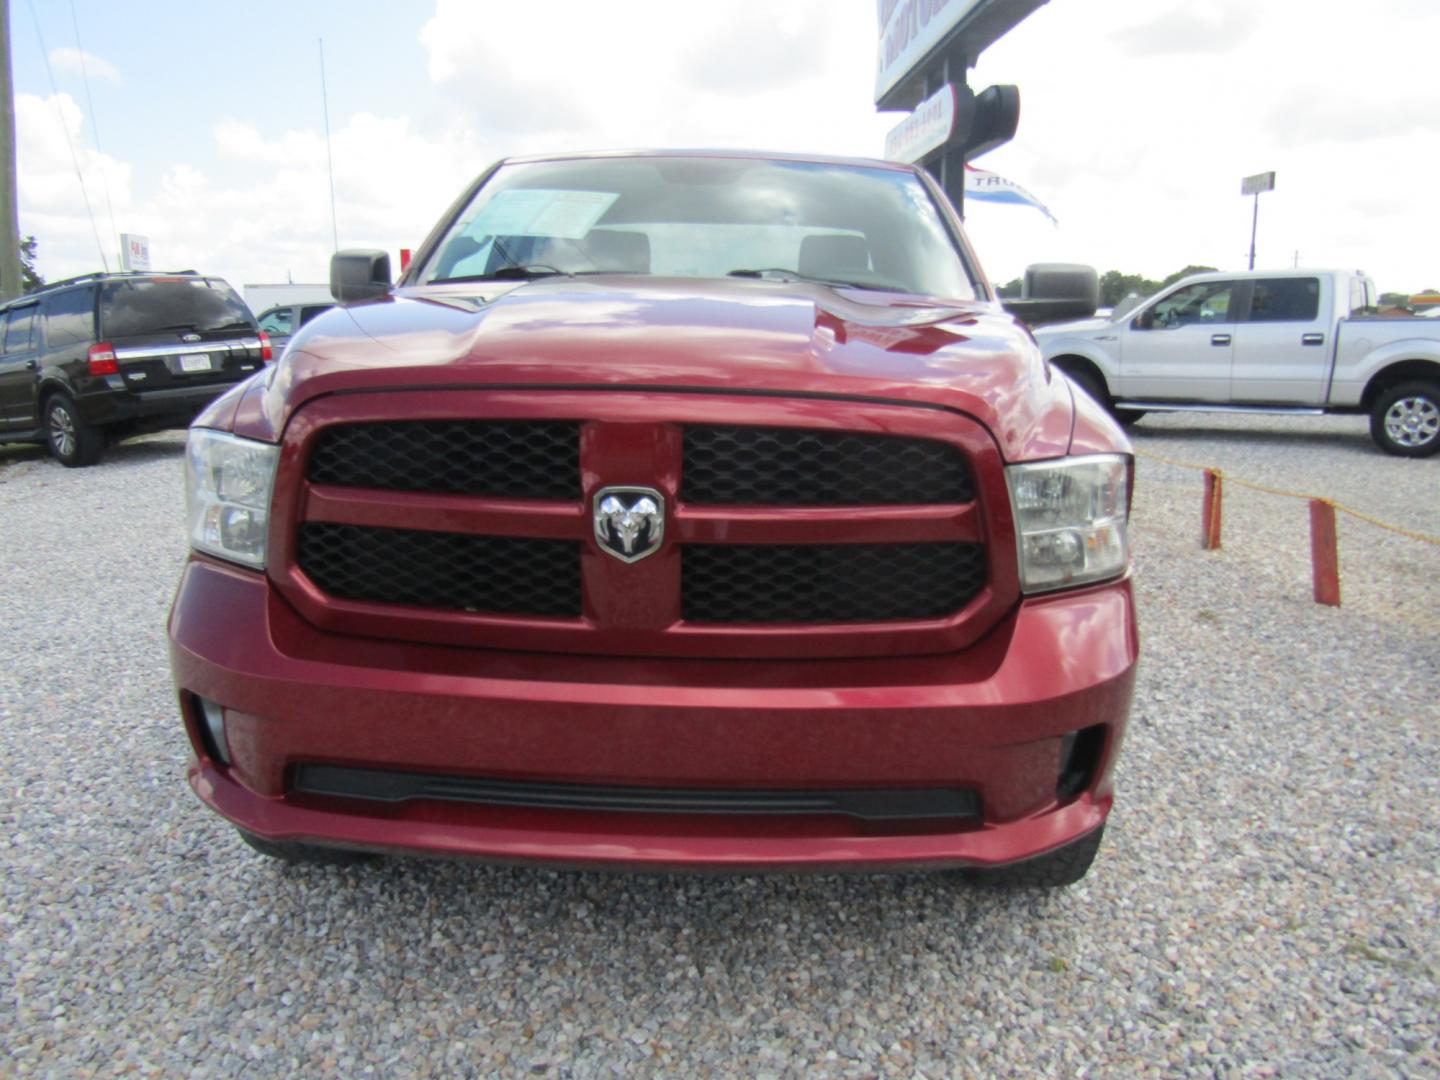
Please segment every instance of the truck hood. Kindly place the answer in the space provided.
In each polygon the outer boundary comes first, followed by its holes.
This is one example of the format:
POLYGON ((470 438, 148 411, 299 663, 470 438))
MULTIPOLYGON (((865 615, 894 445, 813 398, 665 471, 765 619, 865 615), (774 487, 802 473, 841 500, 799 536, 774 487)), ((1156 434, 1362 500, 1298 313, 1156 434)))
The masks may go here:
POLYGON ((1091 318, 1062 323, 1047 325, 1034 331, 1036 337, 1042 344, 1047 340, 1105 330, 1113 325, 1112 320, 1102 317, 1091 318))
POLYGON ((332 393, 454 387, 534 387, 728 390, 855 397, 937 406, 967 414, 988 427, 1007 461, 1063 456, 1070 442, 1074 408, 1066 382, 1048 368, 1029 333, 1001 310, 984 302, 939 306, 913 297, 786 282, 607 275, 516 283, 489 282, 401 289, 380 300, 325 313, 297 332, 271 378, 256 381, 228 403, 220 402, 198 422, 257 438, 278 441, 290 416, 306 402, 332 393))

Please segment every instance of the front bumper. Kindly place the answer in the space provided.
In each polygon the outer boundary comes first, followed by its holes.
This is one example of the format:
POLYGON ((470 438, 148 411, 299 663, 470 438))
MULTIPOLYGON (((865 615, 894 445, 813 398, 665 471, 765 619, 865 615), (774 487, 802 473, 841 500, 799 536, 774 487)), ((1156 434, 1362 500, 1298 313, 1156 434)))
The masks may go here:
POLYGON ((243 830, 267 838, 355 848, 567 864, 730 869, 988 866, 1030 858, 1074 841, 1103 824, 1112 802, 1110 774, 1128 713, 1138 647, 1129 580, 1068 594, 1028 599, 973 647, 948 655, 858 660, 685 660, 527 654, 366 639, 319 631, 299 617, 264 577, 200 557, 190 558, 169 620, 172 666, 194 752, 189 781, 201 799, 243 830), (964 822, 875 823, 837 815, 791 816, 582 811, 419 799, 395 803, 298 793, 292 779, 304 764, 519 782, 706 790, 961 789, 976 793, 981 814, 964 822), (1080 790, 1057 794, 1057 781, 1074 731, 1103 730, 1080 790), (222 765, 208 748, 194 703, 197 696, 224 706, 230 765, 222 765))

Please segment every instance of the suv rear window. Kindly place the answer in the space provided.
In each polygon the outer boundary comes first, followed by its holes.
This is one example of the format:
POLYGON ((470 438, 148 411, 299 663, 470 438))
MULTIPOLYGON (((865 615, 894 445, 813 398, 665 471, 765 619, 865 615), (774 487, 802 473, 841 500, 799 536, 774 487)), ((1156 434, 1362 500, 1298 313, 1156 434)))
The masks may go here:
POLYGON ((107 282, 102 289, 100 305, 100 332, 103 338, 113 338, 176 331, 210 332, 231 329, 254 329, 253 317, 241 299, 225 281, 199 278, 154 278, 107 282))

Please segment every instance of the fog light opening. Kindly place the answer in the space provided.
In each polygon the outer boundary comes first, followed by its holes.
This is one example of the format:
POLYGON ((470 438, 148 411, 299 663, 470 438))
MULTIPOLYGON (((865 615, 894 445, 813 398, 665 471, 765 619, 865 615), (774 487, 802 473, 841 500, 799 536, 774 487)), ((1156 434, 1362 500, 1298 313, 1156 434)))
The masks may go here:
POLYGON ((194 699, 203 724, 202 733, 206 751, 215 760, 225 765, 231 764, 225 730, 224 709, 217 703, 196 695, 194 699))
POLYGON ((1067 733, 1062 739, 1059 773, 1057 783, 1057 800, 1063 803, 1076 797, 1090 786, 1093 780, 1105 746, 1106 734, 1105 725, 1096 725, 1085 729, 1067 733))

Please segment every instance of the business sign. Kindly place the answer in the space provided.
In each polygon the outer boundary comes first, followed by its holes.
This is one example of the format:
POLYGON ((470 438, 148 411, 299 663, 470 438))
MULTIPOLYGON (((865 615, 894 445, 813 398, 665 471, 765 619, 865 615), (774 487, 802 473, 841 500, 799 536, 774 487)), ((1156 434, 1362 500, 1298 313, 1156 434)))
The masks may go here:
POLYGON ((953 85, 946 85, 919 105, 911 115, 890 131, 886 139, 884 156, 888 160, 911 164, 919 162, 946 143, 953 132, 956 108, 956 92, 953 85))
POLYGON ((1275 186, 1276 172, 1270 171, 1245 178, 1242 182, 1242 195, 1256 195, 1274 190, 1275 186))
POLYGON ((151 269, 148 237, 132 234, 120 234, 122 268, 128 271, 135 270, 143 271, 151 269))
POLYGON ((875 97, 877 105, 952 30, 976 9, 987 4, 991 0, 877 0, 877 12, 880 30, 875 97))

